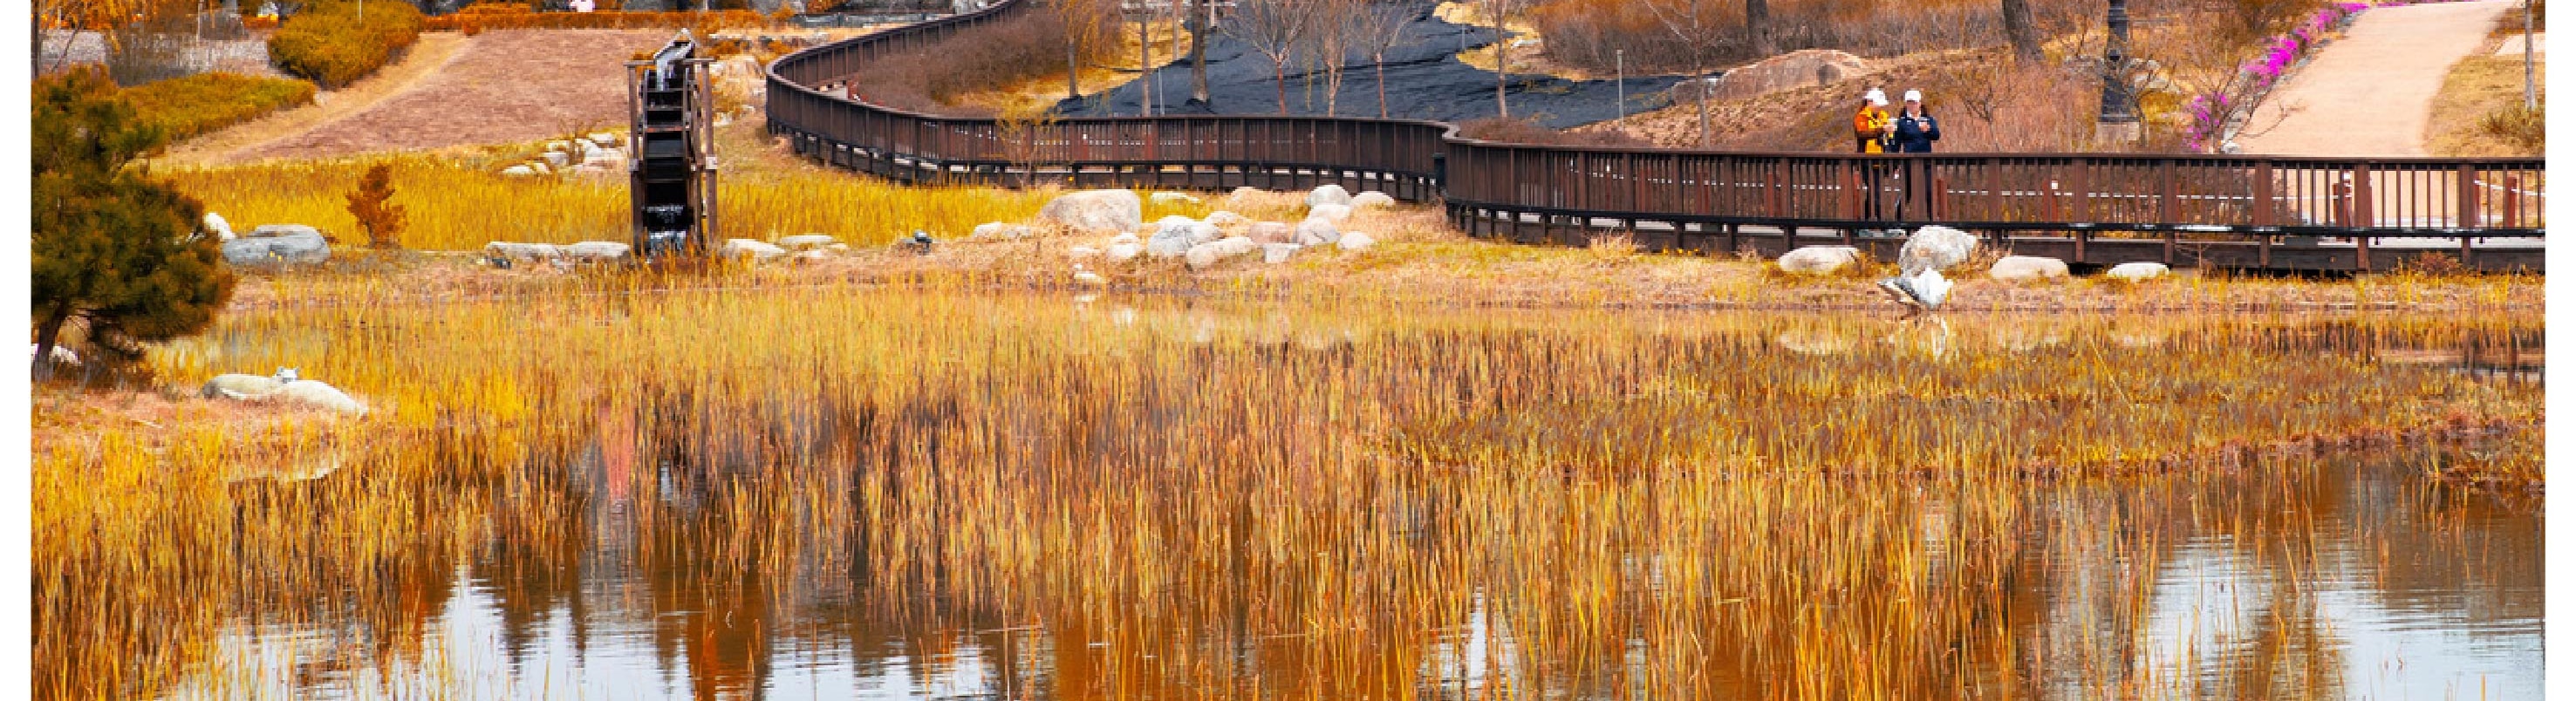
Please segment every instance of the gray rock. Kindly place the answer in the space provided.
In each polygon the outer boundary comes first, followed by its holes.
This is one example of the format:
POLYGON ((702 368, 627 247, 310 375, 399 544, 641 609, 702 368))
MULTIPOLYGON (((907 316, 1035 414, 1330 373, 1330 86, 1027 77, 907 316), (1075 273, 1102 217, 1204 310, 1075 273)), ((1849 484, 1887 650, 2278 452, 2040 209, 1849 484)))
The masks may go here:
POLYGON ((2069 271, 2066 262, 2052 258, 2014 255, 2001 258, 1990 268, 1989 277, 1996 280, 2017 282, 2068 277, 2069 271))
POLYGON ((1353 202, 1353 197, 1347 190, 1337 184, 1327 184, 1316 188, 1308 194, 1305 203, 1310 209, 1321 206, 1328 205, 1350 206, 1353 202))
POLYGON ((1223 235, 1220 229, 1216 226, 1181 216, 1168 216, 1156 222, 1156 231, 1152 237, 1159 239, 1169 236, 1177 236, 1187 238, 1193 245, 1217 240, 1223 235))
POLYGON ((602 147, 612 147, 619 146, 623 140, 616 134, 609 132, 597 132, 588 135, 587 139, 596 145, 602 147))
POLYGON ((236 235, 225 218, 214 212, 208 210, 203 220, 203 225, 206 231, 215 235, 219 240, 228 241, 234 239, 236 235))
POLYGON ((1142 201, 1132 190, 1108 189, 1077 192, 1059 196, 1042 207, 1039 216, 1043 220, 1073 229, 1097 232, 1112 232, 1131 231, 1142 227, 1142 201))
POLYGON ((1392 206, 1397 203, 1392 197, 1381 192, 1372 190, 1360 193, 1353 198, 1351 206, 1355 209, 1379 208, 1392 206))
POLYGON ((1854 263, 1859 255, 1858 248, 1849 246, 1806 246, 1791 251, 1779 258, 1777 264, 1781 270, 1794 274, 1821 275, 1834 273, 1854 263))
POLYGON ((1347 220, 1353 213, 1352 207, 1347 205, 1327 205, 1311 207, 1308 219, 1324 219, 1338 224, 1347 220))
POLYGON ((1187 251, 1186 256, 1187 263, 1194 269, 1209 267, 1229 259, 1251 254, 1262 250, 1261 245, 1247 237, 1235 236, 1196 245, 1187 251))
POLYGON ((2170 275, 2170 268, 2162 263, 2150 262, 2133 262, 2116 265, 2103 273, 2104 278, 2128 282, 2142 282, 2170 275))
POLYGON ((581 164, 608 170, 622 170, 626 167, 628 158, 623 150, 612 148, 600 148, 590 151, 583 159, 581 164))
POLYGON ((1290 261, 1303 247, 1293 243, 1261 243, 1264 256, 1264 264, 1282 264, 1290 261))
POLYGON ((1153 204, 1165 206, 1180 205, 1197 205, 1203 202, 1200 198, 1187 194, 1175 192, 1155 192, 1149 196, 1148 201, 1153 204))
POLYGON ((1335 243, 1342 250, 1348 252, 1358 252, 1372 247, 1376 242, 1374 238, 1364 232, 1344 232, 1335 243))
POLYGON ((736 238, 728 240, 719 251, 724 258, 743 258, 747 257, 756 261, 766 261, 785 256, 788 252, 780 247, 756 240, 736 238))
POLYGON ((305 225, 263 225, 245 236, 222 242, 222 251, 228 263, 241 266, 320 263, 329 260, 330 254, 328 242, 318 230, 305 225))
POLYGON ((532 168, 525 164, 511 166, 503 169, 499 174, 509 177, 534 177, 539 174, 532 168))
POLYGON ((825 249, 832 245, 840 243, 835 237, 822 234, 807 234, 802 235, 783 237, 776 242, 778 246, 791 251, 801 251, 819 249, 825 249))
POLYGON ((565 254, 560 247, 554 244, 536 243, 519 243, 495 241, 487 244, 483 251, 487 258, 518 260, 543 260, 561 257, 565 254))
POLYGON ((1119 243, 1108 246, 1104 253, 1104 258, 1111 262, 1126 262, 1136 258, 1143 253, 1143 245, 1135 243, 1119 243))
POLYGON ((1298 224, 1295 230, 1295 242, 1301 245, 1313 246, 1337 243, 1341 234, 1331 221, 1317 218, 1311 218, 1298 224))
POLYGON ((1959 230, 1942 226, 1933 225, 1920 228, 1909 238, 1900 251, 1898 263, 1900 277, 1912 278, 1927 270, 1944 270, 1963 262, 1976 251, 1978 243, 1974 236, 1959 230))
POLYGON ((555 140, 546 142, 544 146, 545 150, 549 152, 572 152, 572 147, 571 142, 563 140, 555 140))
POLYGON ((1017 240, 1026 238, 1033 234, 1031 227, 997 222, 990 222, 976 226, 970 233, 970 238, 979 239, 990 239, 1017 240))
POLYGON ((1196 245, 1186 238, 1178 238, 1157 236, 1144 244, 1143 251, 1146 255, 1156 258, 1177 258, 1187 255, 1188 251, 1196 245))
POLYGON ((540 159, 539 161, 532 161, 525 164, 528 167, 537 175, 553 175, 553 168, 540 159))
POLYGON ((630 254, 631 248, 630 244, 620 242, 600 241, 585 241, 563 247, 562 251, 565 256, 576 260, 593 261, 601 261, 621 259, 625 258, 630 254))

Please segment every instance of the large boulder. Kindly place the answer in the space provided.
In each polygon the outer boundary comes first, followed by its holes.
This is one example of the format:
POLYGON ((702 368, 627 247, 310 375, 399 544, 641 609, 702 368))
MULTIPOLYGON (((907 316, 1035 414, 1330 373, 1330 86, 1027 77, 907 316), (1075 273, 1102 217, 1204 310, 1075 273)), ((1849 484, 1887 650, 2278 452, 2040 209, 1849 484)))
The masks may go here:
POLYGON ((2133 262, 2116 265, 2103 273, 2104 278, 2126 282, 2142 282, 2163 277, 2171 273, 2169 266, 2154 262, 2133 262))
POLYGON ((1296 228, 1285 223, 1273 222, 1259 222, 1248 227, 1247 236, 1263 243, 1294 243, 1297 236, 1296 228))
POLYGON ((1264 264, 1282 264, 1290 261, 1303 247, 1293 243, 1261 243, 1264 255, 1264 264))
POLYGON ((1354 200, 1353 196, 1345 189, 1337 184, 1327 184, 1316 188, 1309 193, 1305 201, 1308 208, 1313 208, 1328 205, 1350 206, 1354 200))
POLYGON ((1932 225, 1921 227, 1911 236, 1900 250, 1898 262, 1900 276, 1912 278, 1927 270, 1944 270, 1963 262, 1974 253, 1978 245, 1976 238, 1966 232, 1945 226, 1932 225))
POLYGON ((1186 261, 1192 269, 1206 268, 1227 260, 1261 251, 1261 245, 1247 237, 1235 236, 1193 246, 1186 254, 1186 261))
POLYGON ((329 243, 318 230, 308 225, 291 225, 263 225, 245 236, 222 242, 222 251, 228 263, 239 266, 321 263, 330 259, 329 243))
POLYGON ((749 258, 755 261, 767 261, 776 259, 787 255, 788 251, 778 246, 756 240, 736 238, 727 241, 719 251, 722 256, 729 259, 749 258))
POLYGON ((1179 236, 1187 238, 1193 245, 1220 239, 1223 235, 1218 226, 1180 216, 1168 216, 1156 222, 1155 239, 1167 236, 1179 236))
POLYGON ((1835 273, 1857 261, 1860 252, 1854 246, 1806 246, 1791 251, 1779 257, 1777 264, 1780 269, 1788 273, 1811 275, 1823 275, 1835 273))
POLYGON ((584 261, 606 261, 626 258, 630 254, 631 245, 627 243, 606 241, 585 241, 563 247, 562 252, 566 258, 584 261))
POLYGON ((600 147, 613 147, 621 145, 623 140, 616 133, 606 132, 598 132, 587 135, 587 140, 600 147))
POLYGON ((1725 71, 1710 96, 1717 102, 1735 101, 1780 91, 1827 84, 1872 72, 1872 67, 1860 57, 1846 52, 1826 49, 1807 49, 1771 57, 1753 64, 1725 71))
POLYGON ((1145 254, 1155 258, 1175 258, 1185 256, 1190 249, 1198 244, 1185 233, 1177 232, 1170 233, 1159 232, 1144 244, 1143 249, 1145 254))
POLYGON ((1096 232, 1130 231, 1142 227, 1142 200, 1133 191, 1121 189, 1107 189, 1076 192, 1060 196, 1044 205, 1039 212, 1040 219, 1073 229, 1096 232))
POLYGON ((1341 235, 1336 226, 1331 221, 1318 218, 1311 218, 1298 224, 1295 230, 1295 242, 1301 245, 1312 246, 1331 244, 1338 242, 1341 235))
POLYGON ((1372 190, 1360 193, 1354 197, 1351 206, 1355 209, 1381 208, 1395 205, 1396 201, 1390 196, 1382 192, 1372 190))
POLYGON ((1348 205, 1320 205, 1310 209, 1308 219, 1324 219, 1337 224, 1344 222, 1353 214, 1353 208, 1348 205))
POLYGON ((1990 268, 1989 277, 2000 281, 2017 282, 2064 278, 2069 276, 2068 265, 2061 260, 2045 257, 2012 255, 2001 258, 1990 268))
POLYGON ((484 249, 485 256, 490 259, 525 260, 542 260, 558 258, 564 255, 560 247, 554 244, 536 243, 520 243, 496 241, 488 243, 484 249))

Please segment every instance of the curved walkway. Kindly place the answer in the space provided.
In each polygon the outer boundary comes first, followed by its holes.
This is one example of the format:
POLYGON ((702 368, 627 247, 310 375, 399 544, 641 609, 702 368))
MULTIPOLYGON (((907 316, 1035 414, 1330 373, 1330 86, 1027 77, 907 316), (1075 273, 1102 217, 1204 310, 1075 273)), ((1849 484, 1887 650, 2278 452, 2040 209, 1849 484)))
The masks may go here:
POLYGON ((2433 102, 2451 66, 2480 48, 2503 13, 2520 5, 2513 0, 2482 1, 2382 7, 2363 11, 2342 39, 2326 44, 2307 65, 2278 88, 2250 122, 2249 135, 2237 139, 2244 152, 2296 156, 2425 156, 2425 135, 2433 102))

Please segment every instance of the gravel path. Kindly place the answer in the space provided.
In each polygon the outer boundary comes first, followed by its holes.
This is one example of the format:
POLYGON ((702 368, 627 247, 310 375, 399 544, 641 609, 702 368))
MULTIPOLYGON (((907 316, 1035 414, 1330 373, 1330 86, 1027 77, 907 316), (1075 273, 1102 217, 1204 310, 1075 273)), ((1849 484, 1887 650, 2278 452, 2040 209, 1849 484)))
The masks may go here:
POLYGON ((672 35, 663 30, 495 30, 470 38, 455 55, 415 82, 301 132, 234 152, 235 159, 335 157, 370 152, 435 149, 463 145, 526 142, 587 130, 623 126, 627 120, 623 63, 637 51, 658 47, 672 35))
MULTIPOLYGON (((1449 23, 1431 16, 1434 3, 1420 2, 1415 20, 1408 26, 1408 41, 1388 54, 1386 72, 1388 112, 1392 117, 1456 122, 1495 115, 1495 73, 1463 64, 1455 54, 1494 42, 1494 30, 1449 23)), ((1159 113, 1183 114, 1275 115, 1278 107, 1273 68, 1268 59, 1221 32, 1211 32, 1207 54, 1211 100, 1209 105, 1184 105, 1190 93, 1190 67, 1185 59, 1165 64, 1147 79, 1156 81, 1155 102, 1159 113)), ((1614 119, 1617 115, 1618 80, 1572 81, 1548 76, 1515 74, 1507 91, 1514 116, 1534 117, 1547 126, 1562 128, 1614 119)), ((1336 112, 1345 117, 1378 116, 1376 68, 1363 57, 1346 66, 1336 112)), ((1105 95, 1061 104, 1059 110, 1071 116, 1136 116, 1139 112, 1140 86, 1132 80, 1105 95)), ((1288 108, 1293 115, 1324 115, 1328 104, 1321 70, 1302 70, 1292 62, 1287 78, 1288 108)), ((1630 77, 1627 87, 1630 115, 1667 106, 1664 92, 1681 77, 1630 77)))
POLYGON ((2328 44, 2274 93, 2250 121, 2249 134, 2237 140, 2245 153, 2308 156, 2423 156, 2432 102, 2451 66, 2480 48, 2502 13, 2518 6, 2513 0, 2483 1, 2383 7, 2363 11, 2344 38, 2328 44))

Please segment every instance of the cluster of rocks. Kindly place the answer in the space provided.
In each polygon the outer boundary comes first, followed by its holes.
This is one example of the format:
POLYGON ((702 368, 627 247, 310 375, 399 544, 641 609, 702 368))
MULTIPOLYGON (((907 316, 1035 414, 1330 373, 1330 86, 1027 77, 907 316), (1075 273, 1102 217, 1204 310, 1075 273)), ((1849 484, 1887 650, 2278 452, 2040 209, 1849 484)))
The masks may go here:
POLYGON ((577 139, 550 141, 545 144, 545 150, 536 158, 503 168, 500 174, 512 177, 530 177, 564 175, 604 176, 625 171, 629 157, 622 138, 611 132, 597 132, 577 139))
MULTIPOLYGON (((1848 246, 1806 246, 1791 251, 1776 260, 1776 265, 1784 272, 1803 275, 1829 275, 1838 273, 1857 262, 1860 256, 1859 248, 1848 246)), ((2016 283, 2066 279, 2072 277, 2068 264, 2061 260, 2041 256, 2007 255, 1994 262, 1986 273, 1990 279, 2016 283)), ((2172 272, 2166 264, 2151 262, 2132 262, 2113 266, 2101 274, 2101 278, 2123 282, 2142 282, 2167 276, 2172 272)))
MULTIPOLYGON (((1166 206, 1204 204, 1204 199, 1184 193, 1157 192, 1143 198, 1126 189, 1081 191, 1060 196, 1040 208, 1041 223, 1086 235, 1107 235, 1096 243, 1070 246, 1066 253, 1076 260, 1074 278, 1085 285, 1106 284, 1106 277, 1079 261, 1097 260, 1120 265, 1139 259, 1179 260, 1193 269, 1205 269, 1258 254, 1263 264, 1285 264, 1307 249, 1328 246, 1347 252, 1365 251, 1377 241, 1367 233, 1340 229, 1357 210, 1393 206, 1395 200, 1380 192, 1364 192, 1354 196, 1338 185, 1326 185, 1306 194, 1306 218, 1296 223, 1258 221, 1229 210, 1218 210, 1201 219, 1173 215, 1148 224, 1141 219, 1145 202, 1166 206)), ((1033 234, 1032 227, 995 222, 979 226, 973 231, 976 238, 1022 239, 1033 234)), ((1242 187, 1230 199, 1238 201, 1261 191, 1242 187)))
POLYGON ((718 250, 719 257, 729 260, 763 263, 785 260, 801 263, 825 259, 850 252, 852 248, 827 234, 810 233, 783 237, 771 242, 737 238, 727 240, 718 250))
POLYGON ((484 251, 486 261, 496 265, 509 265, 522 262, 566 263, 603 262, 624 259, 631 254, 631 244, 606 241, 587 241, 565 245, 542 243, 523 243, 497 241, 486 244, 484 251))
POLYGON ((262 376, 243 374, 223 374, 210 379, 201 390, 201 396, 208 399, 224 399, 253 402, 284 402, 359 416, 368 413, 368 407, 362 402, 326 383, 298 378, 293 369, 282 369, 274 376, 262 376))

